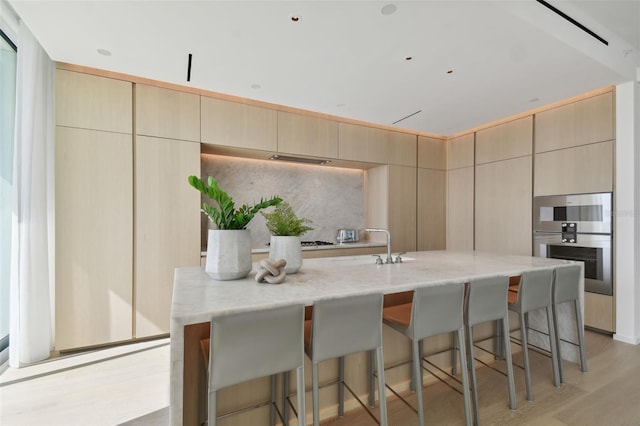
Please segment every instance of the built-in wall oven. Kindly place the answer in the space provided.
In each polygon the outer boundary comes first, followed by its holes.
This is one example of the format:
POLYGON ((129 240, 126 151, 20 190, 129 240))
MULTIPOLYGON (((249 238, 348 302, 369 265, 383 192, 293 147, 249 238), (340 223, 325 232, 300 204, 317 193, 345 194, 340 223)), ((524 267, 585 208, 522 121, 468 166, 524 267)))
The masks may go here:
POLYGON ((585 291, 607 295, 613 295, 612 252, 613 231, 612 224, 612 193, 591 193, 534 197, 534 221, 533 250, 535 256, 583 261, 585 266, 585 291))

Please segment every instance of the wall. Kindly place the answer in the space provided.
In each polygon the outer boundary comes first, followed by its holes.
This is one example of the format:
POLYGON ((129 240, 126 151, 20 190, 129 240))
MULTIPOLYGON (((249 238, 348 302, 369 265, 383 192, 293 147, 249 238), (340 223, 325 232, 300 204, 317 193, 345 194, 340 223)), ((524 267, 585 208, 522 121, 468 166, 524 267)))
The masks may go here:
MULTIPOLYGON (((262 198, 278 195, 290 204, 297 216, 312 219, 314 229, 302 235, 303 241, 323 241, 336 242, 337 230, 341 228, 355 228, 361 231, 364 227, 364 170, 293 164, 293 163, 256 160, 206 154, 201 155, 201 174, 203 179, 213 176, 218 182, 219 186, 233 198, 237 207, 243 204, 254 204, 262 198)), ((258 213, 247 228, 251 231, 253 248, 265 248, 270 239, 270 235, 266 227, 264 218, 258 213)), ((206 231, 210 223, 207 217, 202 214, 202 246, 206 248, 206 231)))

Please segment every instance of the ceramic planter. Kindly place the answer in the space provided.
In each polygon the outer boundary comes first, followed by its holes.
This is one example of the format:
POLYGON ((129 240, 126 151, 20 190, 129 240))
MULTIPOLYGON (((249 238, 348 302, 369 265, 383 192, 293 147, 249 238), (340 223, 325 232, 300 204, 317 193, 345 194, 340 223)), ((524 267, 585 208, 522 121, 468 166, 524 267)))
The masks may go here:
POLYGON ((207 254, 205 270, 214 280, 232 280, 245 278, 252 269, 251 244, 250 230, 209 230, 208 235, 207 254))
POLYGON ((287 263, 285 267, 286 274, 295 274, 303 264, 302 254, 301 237, 299 236, 271 236, 270 243, 269 257, 274 260, 285 259, 287 263))

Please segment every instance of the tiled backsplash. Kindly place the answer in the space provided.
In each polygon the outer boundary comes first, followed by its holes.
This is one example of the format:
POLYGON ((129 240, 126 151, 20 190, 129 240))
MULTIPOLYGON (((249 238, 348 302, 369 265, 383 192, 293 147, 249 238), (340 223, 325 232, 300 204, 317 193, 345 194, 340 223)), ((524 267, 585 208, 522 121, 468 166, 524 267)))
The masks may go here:
MULTIPOLYGON (((278 195, 290 204, 297 216, 312 219, 314 229, 302 235, 302 240, 312 241, 317 240, 336 242, 337 230, 341 228, 353 228, 361 231, 364 227, 364 172, 360 170, 338 168, 323 166, 311 166, 265 160, 255 160, 224 156, 202 154, 201 171, 203 180, 212 175, 218 182, 219 186, 233 198, 236 206, 258 203, 260 199, 278 195)), ((270 239, 270 235, 266 227, 264 218, 259 212, 248 226, 251 234, 253 248, 265 248, 270 239)), ((202 213, 202 247, 206 247, 207 229, 212 225, 206 216, 202 213)))

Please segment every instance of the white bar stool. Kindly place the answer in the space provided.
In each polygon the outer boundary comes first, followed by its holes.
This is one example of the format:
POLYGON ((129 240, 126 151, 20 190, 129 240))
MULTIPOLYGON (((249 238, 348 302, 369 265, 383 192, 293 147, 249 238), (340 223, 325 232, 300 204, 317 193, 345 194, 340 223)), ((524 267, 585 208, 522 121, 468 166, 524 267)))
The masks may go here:
POLYGON ((344 387, 348 390, 368 412, 377 423, 387 426, 387 413, 384 377, 384 366, 382 340, 382 316, 383 298, 382 294, 369 294, 334 299, 322 300, 314 303, 311 321, 305 321, 305 350, 312 363, 312 380, 313 422, 314 426, 319 426, 319 387, 318 366, 320 362, 331 359, 339 358, 339 377, 337 382, 339 387, 339 416, 344 415, 344 387), (344 380, 344 356, 365 351, 375 351, 378 376, 379 410, 379 420, 375 417, 366 404, 361 401, 344 380))
MULTIPOLYGON (((564 383, 562 368, 562 359, 559 333, 557 319, 557 306, 562 303, 574 301, 574 305, 579 351, 582 372, 588 372, 584 338, 584 330, 580 300, 580 289, 579 285, 581 276, 581 272, 580 265, 572 265, 555 267, 555 276, 553 288, 553 313, 555 329, 555 334, 558 357, 558 366, 560 383, 564 383)), ((573 342, 568 342, 574 344, 573 342)))
MULTIPOLYGON (((553 269, 523 272, 517 290, 513 292, 510 286, 508 297, 508 309, 519 314, 524 369, 525 373, 526 395, 528 401, 533 401, 531 382, 528 343, 528 313, 540 309, 546 309, 550 350, 552 361, 552 367, 555 386, 560 386, 560 379, 557 365, 558 359, 558 353, 556 348, 555 323, 553 317, 552 299, 553 269)), ((508 333, 505 338, 509 338, 508 333)))
MULTIPOLYGON (((468 283, 465 306, 465 322, 467 338, 468 365, 471 372, 471 385, 475 424, 479 424, 479 410, 477 392, 477 383, 474 358, 473 326, 490 321, 498 321, 498 326, 502 328, 502 336, 509 336, 509 325, 507 303, 507 296, 509 281, 508 276, 496 276, 492 277, 472 280, 468 283)), ((510 342, 509 338, 497 338, 503 342, 504 353, 506 360, 508 392, 511 410, 515 410, 517 407, 510 342)))
MULTIPOLYGON (((261 404, 223 415, 226 416, 268 404, 271 404, 271 425, 275 424, 275 377, 279 373, 297 370, 297 390, 298 424, 304 426, 305 420, 303 325, 304 321, 304 305, 293 305, 271 309, 241 313, 212 319, 209 343, 208 372, 208 426, 215 426, 217 422, 217 392, 223 388, 265 376, 271 376, 271 400, 267 403, 261 404)), ((206 347, 206 339, 200 342, 206 347)))
POLYGON ((453 332, 458 343, 462 355, 460 357, 462 381, 462 393, 464 401, 466 425, 471 425, 471 406, 469 391, 468 371, 466 362, 464 337, 463 314, 464 283, 451 283, 449 284, 419 288, 414 291, 412 303, 386 307, 383 311, 383 322, 411 339, 412 347, 412 380, 415 388, 418 408, 417 412, 420 426, 424 426, 424 413, 422 389, 422 343, 425 338, 441 334, 453 332))

